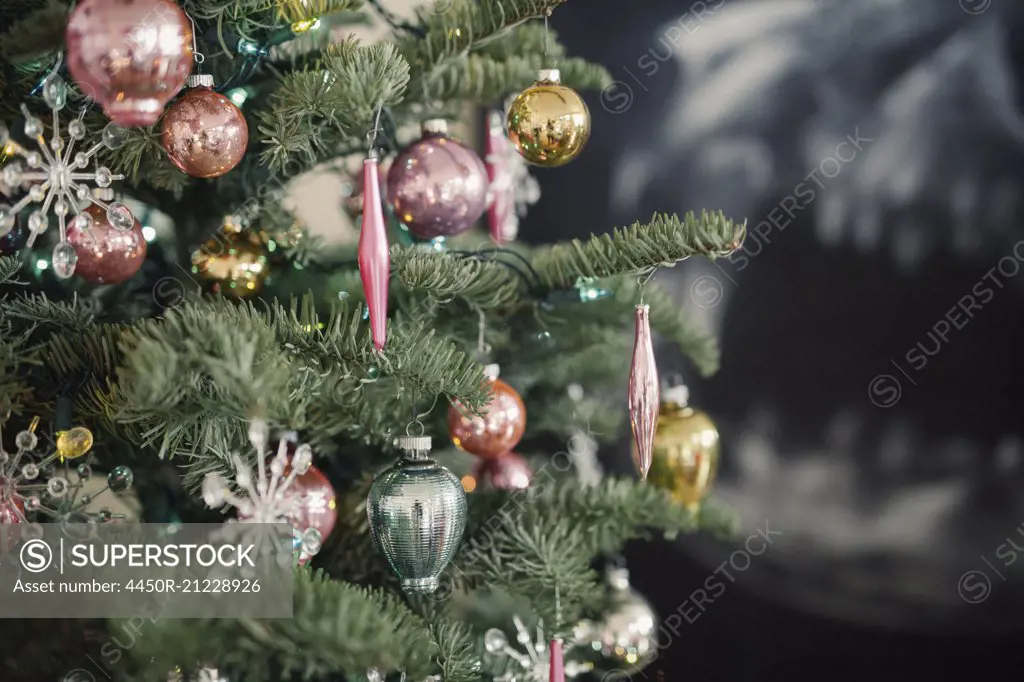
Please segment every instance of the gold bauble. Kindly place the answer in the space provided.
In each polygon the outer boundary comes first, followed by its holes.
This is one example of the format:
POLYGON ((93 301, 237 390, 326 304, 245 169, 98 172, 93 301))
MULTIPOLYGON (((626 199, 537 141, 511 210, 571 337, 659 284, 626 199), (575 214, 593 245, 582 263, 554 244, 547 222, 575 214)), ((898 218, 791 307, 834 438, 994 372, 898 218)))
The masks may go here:
POLYGON ((93 442, 93 435, 90 430, 84 427, 75 427, 66 431, 60 431, 57 435, 56 447, 61 463, 66 459, 75 459, 84 455, 92 448, 93 442))
POLYGON ((560 83, 558 70, 542 70, 538 81, 518 95, 509 108, 507 116, 508 137, 522 157, 532 164, 547 167, 557 167, 566 164, 580 154, 589 139, 591 124, 591 117, 586 103, 574 90, 560 83))
POLYGON ((242 298, 258 293, 261 289, 269 274, 266 248, 259 238, 244 232, 223 231, 206 242, 192 257, 193 272, 201 275, 212 284, 212 289, 217 292, 242 298))
POLYGON ((717 472, 720 450, 720 438, 717 429, 708 415, 687 405, 685 400, 675 401, 670 398, 661 402, 654 440, 653 459, 647 481, 670 492, 674 500, 695 511, 712 486, 717 472))

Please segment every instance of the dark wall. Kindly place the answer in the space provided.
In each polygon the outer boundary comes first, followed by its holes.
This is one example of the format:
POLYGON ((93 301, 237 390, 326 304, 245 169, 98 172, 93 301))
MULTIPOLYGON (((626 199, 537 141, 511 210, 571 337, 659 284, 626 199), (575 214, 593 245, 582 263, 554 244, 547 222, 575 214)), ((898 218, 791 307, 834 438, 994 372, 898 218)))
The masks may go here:
MULTIPOLYGON (((730 547, 701 537, 632 547, 628 556, 634 585, 654 602, 661 615, 688 613, 647 675, 652 679, 757 680, 826 676, 830 679, 946 679, 958 674, 1010 680, 1024 660, 1020 639, 1024 597, 1024 525, 1021 348, 1024 343, 1024 222, 1024 122, 1019 95, 1021 10, 982 0, 836 3, 722 0, 691 4, 663 0, 635 3, 574 0, 558 10, 551 21, 572 53, 605 64, 618 82, 604 93, 587 93, 594 123, 591 144, 577 162, 538 174, 544 193, 522 227, 524 239, 542 241, 601 232, 663 210, 722 209, 751 228, 743 251, 715 265, 695 261, 658 275, 696 319, 722 338, 722 372, 703 382, 667 348, 658 361, 663 371, 685 374, 695 403, 716 418, 725 452, 716 494, 744 518, 739 544, 730 547), (767 524, 781 535, 712 601, 694 606, 694 594, 748 536, 767 524)), ((608 453, 610 467, 628 471, 625 453, 608 453)))

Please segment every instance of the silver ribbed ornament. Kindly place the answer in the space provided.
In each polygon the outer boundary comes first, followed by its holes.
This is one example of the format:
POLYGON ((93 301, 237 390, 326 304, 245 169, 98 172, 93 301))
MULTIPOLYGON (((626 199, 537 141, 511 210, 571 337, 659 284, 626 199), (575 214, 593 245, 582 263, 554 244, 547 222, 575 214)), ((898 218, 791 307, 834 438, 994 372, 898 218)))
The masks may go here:
POLYGON ((367 514, 373 540, 401 580, 403 590, 408 592, 431 593, 437 589, 440 576, 457 551, 465 528, 467 506, 465 493, 459 480, 453 473, 430 458, 431 438, 407 436, 398 439, 397 446, 405 453, 402 459, 375 479, 370 489, 367 500, 367 514))

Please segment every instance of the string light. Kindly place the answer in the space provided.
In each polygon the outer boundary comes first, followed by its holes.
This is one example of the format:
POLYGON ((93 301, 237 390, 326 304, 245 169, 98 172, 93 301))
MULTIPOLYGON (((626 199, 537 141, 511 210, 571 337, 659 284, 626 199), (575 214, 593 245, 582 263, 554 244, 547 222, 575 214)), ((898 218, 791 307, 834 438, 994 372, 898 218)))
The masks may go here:
POLYGON ((319 18, 314 18, 296 22, 291 25, 292 32, 298 35, 320 28, 321 22, 319 18))

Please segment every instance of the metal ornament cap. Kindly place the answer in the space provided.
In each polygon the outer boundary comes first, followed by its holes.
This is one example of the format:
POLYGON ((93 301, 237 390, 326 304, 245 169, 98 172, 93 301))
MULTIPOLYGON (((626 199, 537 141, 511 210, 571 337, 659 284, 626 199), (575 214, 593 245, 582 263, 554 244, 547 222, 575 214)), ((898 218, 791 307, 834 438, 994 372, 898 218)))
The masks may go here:
POLYGON ((191 88, 194 87, 206 87, 210 88, 214 87, 215 82, 212 74, 191 74, 186 81, 186 86, 191 88))
POLYGON ((422 452, 431 450, 432 446, 432 438, 429 436, 410 436, 402 436, 396 439, 396 444, 399 449, 407 453, 422 452))
POLYGON ((422 135, 434 134, 449 135, 449 129, 447 120, 442 118, 435 118, 423 122, 421 126, 421 131, 422 135))
POLYGON ((560 69, 543 69, 539 71, 537 80, 541 82, 560 83, 560 69))

